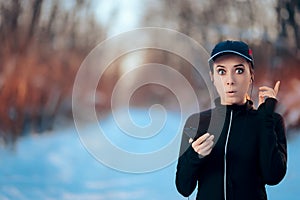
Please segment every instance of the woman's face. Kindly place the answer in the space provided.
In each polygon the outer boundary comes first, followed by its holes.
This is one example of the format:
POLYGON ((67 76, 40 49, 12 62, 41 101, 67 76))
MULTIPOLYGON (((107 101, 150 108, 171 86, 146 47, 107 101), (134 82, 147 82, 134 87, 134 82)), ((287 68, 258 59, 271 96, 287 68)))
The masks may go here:
POLYGON ((247 92, 252 81, 251 78, 250 65, 245 59, 240 56, 233 54, 228 54, 219 57, 214 61, 213 68, 213 72, 211 75, 212 80, 214 84, 221 99, 221 104, 226 105, 238 104, 239 105, 244 104, 246 101, 247 92))

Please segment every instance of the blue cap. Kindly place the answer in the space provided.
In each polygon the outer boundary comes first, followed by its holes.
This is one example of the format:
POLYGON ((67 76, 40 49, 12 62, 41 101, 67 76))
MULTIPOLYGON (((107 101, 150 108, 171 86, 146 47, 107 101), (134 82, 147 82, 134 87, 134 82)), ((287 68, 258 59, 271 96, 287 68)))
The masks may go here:
POLYGON ((208 61, 209 63, 213 61, 215 61, 216 58, 225 54, 229 54, 230 53, 238 55, 244 58, 251 63, 253 69, 254 67, 254 62, 252 54, 252 51, 247 44, 241 41, 234 41, 226 40, 228 41, 223 41, 217 44, 214 48, 211 53, 211 56, 208 61))

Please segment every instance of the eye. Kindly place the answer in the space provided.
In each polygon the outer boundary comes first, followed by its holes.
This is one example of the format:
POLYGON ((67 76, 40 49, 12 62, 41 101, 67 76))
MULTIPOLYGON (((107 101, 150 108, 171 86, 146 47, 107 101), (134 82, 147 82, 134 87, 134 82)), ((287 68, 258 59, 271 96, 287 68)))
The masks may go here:
POLYGON ((235 72, 238 74, 242 74, 244 71, 244 69, 242 68, 236 68, 235 72))
POLYGON ((223 69, 217 69, 217 73, 220 75, 223 75, 227 72, 223 69))

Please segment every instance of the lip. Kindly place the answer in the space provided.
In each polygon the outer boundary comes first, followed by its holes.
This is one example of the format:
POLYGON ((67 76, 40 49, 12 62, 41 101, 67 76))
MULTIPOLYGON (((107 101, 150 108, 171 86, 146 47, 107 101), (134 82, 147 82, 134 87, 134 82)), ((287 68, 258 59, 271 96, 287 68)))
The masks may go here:
POLYGON ((226 94, 231 96, 236 94, 238 92, 236 91, 227 91, 226 94))

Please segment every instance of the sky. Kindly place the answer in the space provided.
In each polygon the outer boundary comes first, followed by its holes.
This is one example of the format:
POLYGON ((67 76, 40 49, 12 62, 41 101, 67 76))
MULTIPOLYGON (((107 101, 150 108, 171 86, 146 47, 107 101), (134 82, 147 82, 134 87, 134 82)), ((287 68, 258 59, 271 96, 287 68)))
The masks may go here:
POLYGON ((112 1, 96 1, 95 4, 96 11, 96 15, 102 25, 103 24, 109 28, 108 35, 108 36, 112 36, 123 32, 138 28, 139 21, 142 17, 143 11, 142 1, 138 0, 130 0, 126 1, 122 0, 114 0, 112 1), (115 14, 113 14, 114 19, 110 19, 110 16, 111 18, 113 12, 115 12, 115 14), (108 23, 113 23, 113 26, 112 26, 108 23))

